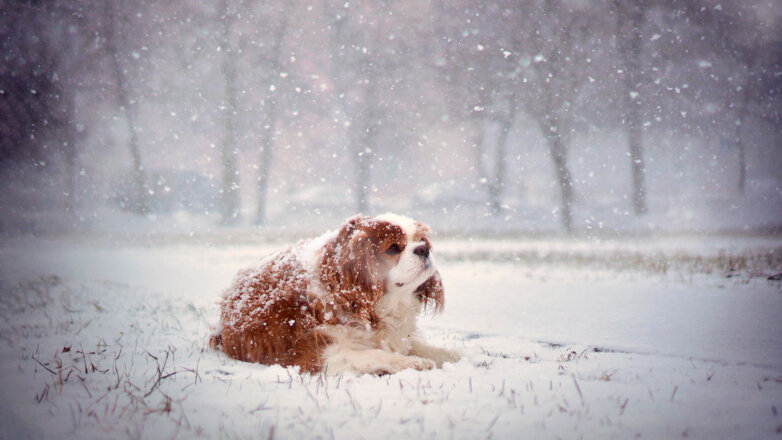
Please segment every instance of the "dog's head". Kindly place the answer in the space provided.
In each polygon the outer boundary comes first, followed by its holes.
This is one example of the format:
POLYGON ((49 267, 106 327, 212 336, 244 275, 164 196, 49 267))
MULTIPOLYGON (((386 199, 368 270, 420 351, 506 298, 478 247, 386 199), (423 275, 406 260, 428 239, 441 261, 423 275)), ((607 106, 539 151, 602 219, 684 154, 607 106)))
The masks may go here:
POLYGON ((383 295, 390 292, 400 292, 414 294, 421 302, 438 310, 442 309, 444 300, 442 283, 436 268, 428 235, 430 231, 427 226, 406 217, 393 214, 385 214, 373 218, 358 216, 348 219, 341 227, 335 239, 327 245, 321 260, 321 281, 326 288, 335 295, 341 307, 371 322, 375 321, 374 306, 383 295))

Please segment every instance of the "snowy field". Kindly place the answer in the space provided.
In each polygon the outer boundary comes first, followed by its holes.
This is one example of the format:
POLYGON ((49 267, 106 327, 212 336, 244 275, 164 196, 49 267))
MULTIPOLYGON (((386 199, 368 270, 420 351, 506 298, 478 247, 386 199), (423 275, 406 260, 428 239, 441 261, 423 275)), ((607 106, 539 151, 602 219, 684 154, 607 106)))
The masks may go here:
POLYGON ((461 350, 462 360, 437 371, 406 371, 394 375, 333 378, 298 374, 295 370, 234 361, 206 347, 207 336, 218 318, 218 297, 236 272, 278 245, 209 239, 161 240, 136 244, 81 238, 4 240, 0 249, 0 381, 0 438, 458 438, 779 438, 782 432, 782 283, 768 278, 782 271, 782 239, 775 237, 668 237, 603 240, 435 239, 435 250, 446 287, 446 309, 441 316, 421 318, 421 325, 432 344, 461 350))

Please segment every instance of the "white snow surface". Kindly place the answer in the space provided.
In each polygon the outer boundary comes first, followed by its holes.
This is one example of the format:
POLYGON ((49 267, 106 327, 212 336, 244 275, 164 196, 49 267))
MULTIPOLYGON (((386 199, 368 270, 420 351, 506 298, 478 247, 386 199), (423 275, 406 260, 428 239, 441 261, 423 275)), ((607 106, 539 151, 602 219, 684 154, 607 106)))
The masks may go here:
POLYGON ((742 237, 635 239, 598 242, 581 240, 433 240, 447 294, 444 314, 421 317, 419 324, 431 344, 460 350, 463 360, 434 371, 406 371, 393 375, 331 378, 321 375, 299 375, 297 370, 235 361, 206 347, 208 335, 218 320, 220 295, 238 271, 280 247, 255 243, 215 245, 196 240, 148 244, 110 243, 82 238, 5 240, 0 247, 0 438, 488 438, 778 438, 782 429, 782 289, 779 281, 766 280, 772 271, 749 268, 727 272, 687 263, 727 254, 747 254, 780 249, 780 239, 742 237))

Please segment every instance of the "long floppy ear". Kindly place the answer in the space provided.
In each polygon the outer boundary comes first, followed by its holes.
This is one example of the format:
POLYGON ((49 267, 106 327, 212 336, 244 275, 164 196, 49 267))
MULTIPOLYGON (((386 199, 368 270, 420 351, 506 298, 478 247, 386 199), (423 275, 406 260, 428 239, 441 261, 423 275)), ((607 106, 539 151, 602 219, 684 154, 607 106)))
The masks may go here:
POLYGON ((351 237, 347 248, 347 252, 342 253, 343 260, 341 266, 345 270, 351 285, 359 287, 363 291, 371 294, 372 297, 379 297, 382 292, 382 281, 379 275, 379 266, 376 255, 375 245, 370 239, 366 231, 358 229, 351 237))
POLYGON ((374 245, 364 229, 366 218, 359 215, 351 218, 342 226, 335 241, 328 245, 321 261, 321 280, 323 284, 332 295, 336 306, 344 312, 355 315, 360 319, 373 324, 377 322, 377 317, 374 312, 375 305, 382 295, 382 281, 379 276, 379 267, 375 253, 374 245))
POLYGON ((438 313, 442 311, 444 307, 444 290, 439 271, 435 271, 435 273, 431 276, 421 285, 416 289, 415 293, 418 299, 423 303, 425 307, 430 306, 434 308, 435 313, 438 313))

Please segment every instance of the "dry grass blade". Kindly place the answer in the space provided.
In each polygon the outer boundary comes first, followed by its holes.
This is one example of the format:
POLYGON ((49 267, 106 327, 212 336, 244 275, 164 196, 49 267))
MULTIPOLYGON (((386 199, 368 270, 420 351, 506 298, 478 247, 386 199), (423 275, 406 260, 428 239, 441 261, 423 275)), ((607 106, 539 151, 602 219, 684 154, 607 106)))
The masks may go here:
POLYGON ((582 393, 581 389, 575 376, 576 375, 571 375, 572 379, 581 401, 582 407, 584 404, 584 397, 582 393))

